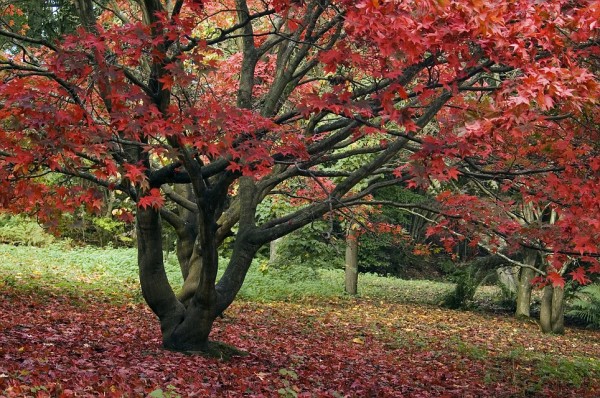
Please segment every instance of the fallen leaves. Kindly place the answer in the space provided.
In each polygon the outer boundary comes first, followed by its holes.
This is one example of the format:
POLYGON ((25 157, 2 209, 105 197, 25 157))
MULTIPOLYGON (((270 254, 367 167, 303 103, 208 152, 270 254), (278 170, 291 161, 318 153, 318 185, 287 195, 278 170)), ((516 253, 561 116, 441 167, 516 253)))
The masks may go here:
POLYGON ((26 396, 83 396, 142 397, 160 389, 174 396, 203 396, 396 397, 460 396, 469 397, 522 395, 528 391, 545 396, 592 396, 600 394, 600 381, 583 377, 578 385, 571 380, 544 376, 534 354, 562 360, 584 357, 596 364, 600 354, 600 335, 591 331, 569 330, 567 336, 542 336, 535 325, 519 323, 511 319, 421 306, 363 302, 236 303, 216 325, 211 338, 233 345, 251 354, 227 362, 165 351, 161 347, 160 334, 154 316, 141 304, 112 304, 94 300, 94 295, 72 300, 48 292, 26 293, 5 288, 0 306, 0 395, 9 397, 26 396))

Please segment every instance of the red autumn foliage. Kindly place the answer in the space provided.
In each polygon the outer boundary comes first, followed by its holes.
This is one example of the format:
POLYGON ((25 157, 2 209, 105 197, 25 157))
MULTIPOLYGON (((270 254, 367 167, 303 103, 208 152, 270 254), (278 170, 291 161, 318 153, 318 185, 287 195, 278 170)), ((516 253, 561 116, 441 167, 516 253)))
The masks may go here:
POLYGON ((397 184, 436 192, 439 220, 428 231, 438 236, 448 250, 464 239, 510 254, 526 248, 543 253, 546 267, 540 273, 559 287, 573 258, 578 260, 576 280, 587 281, 583 273, 597 272, 600 253, 600 182, 598 94, 600 8, 595 0, 519 1, 429 0, 310 0, 115 1, 95 13, 91 0, 76 0, 80 27, 56 42, 26 36, 26 26, 12 28, 16 7, 1 8, 0 103, 0 210, 31 213, 43 221, 56 224, 61 214, 84 207, 93 212, 102 210, 101 190, 117 190, 137 203, 143 296, 161 321, 165 346, 183 351, 204 346, 214 318, 232 303, 258 248, 331 212, 365 204, 376 189, 397 184), (166 282, 162 254, 161 220, 172 226, 178 237, 182 270, 187 283, 179 295, 166 282), (304 201, 284 215, 257 222, 257 206, 268 197, 287 194, 290 186, 304 201), (236 243, 224 278, 217 281, 218 248, 231 235, 236 243), (525 219, 523 207, 538 209, 538 218, 525 219))

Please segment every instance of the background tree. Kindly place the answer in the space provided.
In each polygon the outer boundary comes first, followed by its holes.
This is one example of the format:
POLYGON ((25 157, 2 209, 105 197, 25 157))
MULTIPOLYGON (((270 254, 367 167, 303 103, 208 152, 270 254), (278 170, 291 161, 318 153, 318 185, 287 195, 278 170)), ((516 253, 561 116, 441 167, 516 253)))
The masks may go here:
MULTIPOLYGON (((66 34, 73 33, 79 24, 79 22, 74 2, 67 0, 1 0, 0 7, 7 18, 2 21, 4 30, 10 32, 23 34, 35 40, 36 39, 42 38, 50 42, 54 42, 66 34)), ((12 49, 5 46, 11 42, 4 37, 0 41, 5 51, 16 51, 16 48, 12 49)), ((108 1, 101 1, 96 4, 106 3, 108 1)))
MULTIPOLYGON (((210 1, 112 1, 101 7, 91 0, 76 0, 80 28, 58 42, 5 28, 18 13, 14 7, 3 8, 1 35, 20 51, 0 57, 0 120, 0 205, 11 212, 32 212, 45 221, 84 205, 91 211, 102 208, 98 191, 71 184, 74 179, 83 179, 110 190, 119 190, 137 203, 138 259, 143 296, 160 321, 164 347, 182 351, 206 351, 213 320, 234 301, 257 249, 336 210, 362 205, 375 190, 400 183, 412 187, 442 186, 463 175, 518 187, 523 178, 537 178, 526 196, 567 204, 551 234, 546 234, 551 245, 541 249, 560 255, 583 255, 597 269, 597 235, 587 233, 598 228, 598 179, 597 132, 581 122, 597 105, 598 82, 588 65, 597 55, 597 7, 593 1, 483 3, 464 1, 260 1, 232 0, 210 1), (308 181, 320 189, 311 193, 313 200, 281 216, 257 222, 257 205, 281 186, 309 186, 308 181), (178 257, 185 282, 177 295, 169 284, 163 265, 161 219, 173 227, 177 235, 178 257), (228 265, 217 282, 218 250, 228 236, 234 241, 228 265), (370 157, 350 170, 335 170, 335 163, 368 153, 370 157), (64 176, 50 182, 49 173, 64 176)), ((437 196, 448 217, 437 224, 441 233, 451 220, 519 235, 515 224, 490 224, 498 218, 476 198, 447 191, 437 196)))

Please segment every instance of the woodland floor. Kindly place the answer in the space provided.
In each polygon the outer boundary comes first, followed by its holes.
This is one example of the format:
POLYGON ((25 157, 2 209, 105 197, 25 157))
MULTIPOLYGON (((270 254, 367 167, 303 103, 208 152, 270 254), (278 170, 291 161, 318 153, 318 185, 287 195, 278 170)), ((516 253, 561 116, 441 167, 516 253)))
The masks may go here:
POLYGON ((535 323, 519 323, 511 318, 468 312, 460 312, 419 305, 353 300, 306 301, 299 303, 272 303, 238 302, 216 323, 212 338, 246 350, 250 355, 225 361, 164 351, 160 346, 158 323, 142 303, 107 301, 92 293, 69 298, 50 286, 34 290, 0 284, 0 396, 14 397, 78 396, 143 397, 243 397, 519 397, 523 396, 600 397, 600 332, 570 328, 564 336, 541 335, 535 323))

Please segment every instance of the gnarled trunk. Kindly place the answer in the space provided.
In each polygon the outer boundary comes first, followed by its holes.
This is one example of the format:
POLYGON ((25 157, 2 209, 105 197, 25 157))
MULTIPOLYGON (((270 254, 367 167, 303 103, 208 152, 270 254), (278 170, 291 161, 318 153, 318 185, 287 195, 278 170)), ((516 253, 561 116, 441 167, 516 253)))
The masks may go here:
POLYGON ((243 233, 238 235, 229 265, 219 283, 215 283, 218 266, 218 259, 213 228, 206 228, 197 236, 193 250, 188 261, 189 271, 184 283, 184 290, 177 296, 172 289, 167 278, 163 261, 161 227, 160 217, 158 212, 150 208, 145 209, 139 208, 137 212, 138 238, 138 263, 143 296, 151 309, 158 316, 161 327, 163 346, 169 350, 189 352, 210 352, 209 337, 214 321, 233 301, 242 284, 252 260, 259 246, 247 243, 247 238, 252 233, 243 233))
POLYGON ((540 313, 540 328, 543 333, 549 333, 564 334, 564 288, 548 285, 544 287, 540 313))
POLYGON ((144 209, 140 208, 137 213, 138 229, 138 263, 143 297, 160 321, 163 344, 165 348, 178 351, 205 351, 208 346, 208 337, 214 320, 218 316, 216 294, 213 287, 211 295, 213 299, 205 300, 205 294, 193 295, 186 305, 177 299, 170 285, 165 272, 163 260, 161 228, 159 213, 150 208, 144 209))

